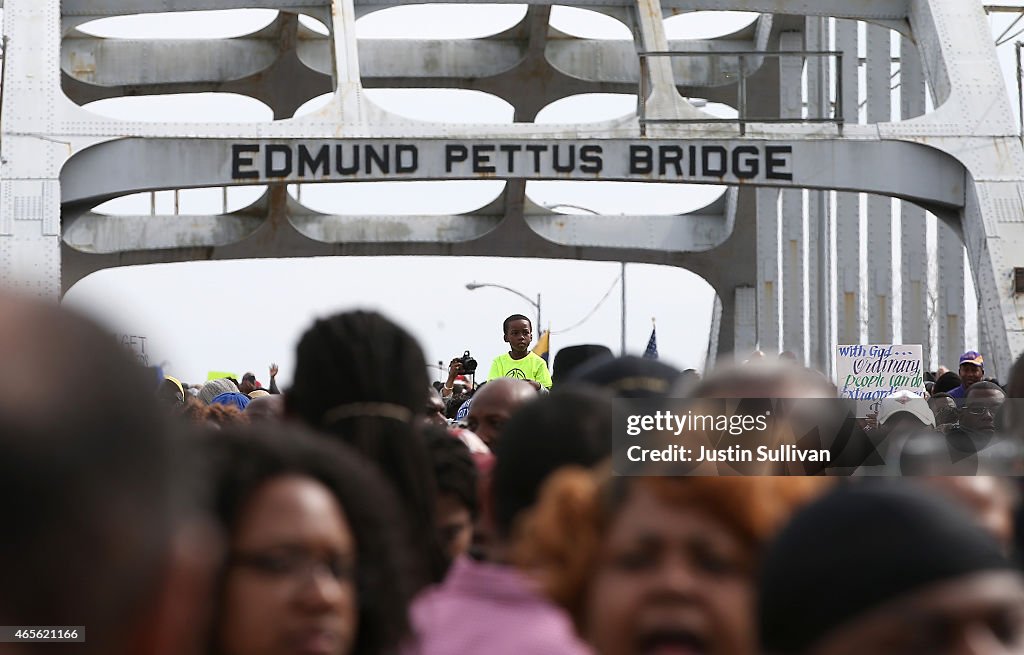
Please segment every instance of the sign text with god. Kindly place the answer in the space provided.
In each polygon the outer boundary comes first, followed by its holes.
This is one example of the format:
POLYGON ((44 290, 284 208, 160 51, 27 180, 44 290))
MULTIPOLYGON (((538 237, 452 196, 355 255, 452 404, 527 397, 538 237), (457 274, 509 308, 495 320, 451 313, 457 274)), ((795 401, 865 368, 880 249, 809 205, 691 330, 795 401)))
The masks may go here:
POLYGON ((793 181, 793 151, 790 145, 766 143, 740 143, 700 141, 606 140, 556 140, 449 141, 433 139, 395 141, 368 139, 362 140, 232 143, 230 158, 232 180, 342 181, 348 180, 499 179, 516 178, 614 180, 647 179, 706 182, 793 181))

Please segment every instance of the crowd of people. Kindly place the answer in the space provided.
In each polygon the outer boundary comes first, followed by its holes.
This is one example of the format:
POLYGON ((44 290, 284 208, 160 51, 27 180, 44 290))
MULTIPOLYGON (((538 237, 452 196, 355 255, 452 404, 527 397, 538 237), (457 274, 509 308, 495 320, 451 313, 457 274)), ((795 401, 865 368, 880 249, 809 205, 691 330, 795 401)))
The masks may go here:
MULTIPOLYGON (((510 351, 492 364, 486 383, 475 384, 466 355, 452 361, 449 378, 431 386, 421 348, 407 332, 378 313, 354 311, 315 321, 297 343, 294 377, 287 389, 261 389, 254 375, 213 380, 195 388, 139 367, 102 329, 70 311, 35 301, 0 294, 0 518, 0 626, 81 626, 84 640, 62 646, 25 639, 0 644, 0 654, 71 652, 93 655, 288 655, 633 654, 784 655, 1024 653, 1024 578, 1019 567, 1020 485, 1015 478, 991 476, 879 478, 832 476, 710 476, 616 475, 611 462, 617 400, 670 398, 836 398, 836 388, 826 377, 785 358, 721 366, 701 377, 652 359, 617 357, 592 345, 561 350, 550 373, 529 354, 533 325, 515 314, 502 326, 510 351)), ((943 391, 937 377, 929 399, 897 394, 884 400, 877 416, 856 423, 856 431, 882 452, 895 447, 907 467, 932 474, 935 444, 969 453, 976 472, 987 473, 981 451, 1024 439, 1008 398, 1024 397, 1024 357, 1016 363, 1007 388, 983 380, 983 357, 974 351, 961 358, 958 384, 943 391)))

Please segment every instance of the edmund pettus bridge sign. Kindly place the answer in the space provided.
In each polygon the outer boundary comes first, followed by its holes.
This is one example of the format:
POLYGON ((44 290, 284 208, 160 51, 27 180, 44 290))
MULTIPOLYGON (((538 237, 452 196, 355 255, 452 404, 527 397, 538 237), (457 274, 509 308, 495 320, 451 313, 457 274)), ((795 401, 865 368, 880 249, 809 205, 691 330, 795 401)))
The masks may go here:
POLYGON ((750 144, 625 141, 612 142, 563 140, 550 142, 506 141, 475 143, 421 140, 416 142, 356 141, 311 142, 291 144, 239 143, 231 145, 231 177, 236 180, 335 181, 358 179, 444 178, 463 179, 494 177, 505 179, 519 177, 613 180, 648 179, 653 175, 664 181, 718 183, 763 180, 792 180, 792 146, 785 144, 750 144))

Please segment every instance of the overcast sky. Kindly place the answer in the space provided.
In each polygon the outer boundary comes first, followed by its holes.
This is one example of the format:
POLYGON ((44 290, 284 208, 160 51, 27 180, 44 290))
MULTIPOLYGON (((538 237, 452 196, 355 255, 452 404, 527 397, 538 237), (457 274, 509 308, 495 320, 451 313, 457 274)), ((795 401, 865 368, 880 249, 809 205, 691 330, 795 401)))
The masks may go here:
MULTIPOLYGON (((316 317, 356 308, 378 309, 411 331, 422 343, 428 362, 448 361, 468 348, 484 366, 503 349, 500 321, 511 312, 535 316, 535 308, 501 289, 465 290, 467 282, 503 284, 532 297, 542 294, 543 324, 562 331, 594 312, 580 327, 553 337, 553 350, 576 343, 602 343, 618 352, 620 340, 619 264, 521 259, 381 257, 205 262, 112 269, 91 275, 70 289, 65 302, 94 314, 118 333, 145 336, 150 363, 166 362, 168 372, 192 383, 204 380, 208 371, 255 371, 265 383, 268 362, 280 363, 282 383, 290 381, 296 340, 316 317)), ((681 368, 704 366, 714 293, 700 278, 684 270, 633 264, 627 268, 627 351, 640 354, 649 340, 652 316, 657 318, 659 352, 664 360, 681 368)), ((304 185, 302 202, 319 211, 411 214, 463 212, 485 205, 500 193, 502 182, 443 182, 394 185, 381 183, 304 185)), ((679 213, 705 206, 722 188, 704 186, 562 182, 528 183, 528 194, 541 205, 574 204, 609 213, 679 213)), ((359 36, 382 38, 443 38, 484 36, 514 25, 526 10, 522 5, 407 6, 376 12, 359 21, 359 36)), ((246 34, 272 22, 275 12, 264 10, 208 12, 207 17, 181 14, 124 17, 91 23, 84 30, 102 36, 129 38, 205 38, 246 34)), ((270 110, 255 99, 219 94, 110 99, 89 105, 90 110, 109 116, 141 120, 270 120, 270 110)), ((466 91, 368 90, 369 95, 388 110, 420 119, 459 122, 511 122, 511 106, 492 96, 466 91)), ((627 114, 636 106, 633 95, 570 98, 544 109, 538 122, 601 120, 627 114)), ((747 13, 700 12, 667 20, 668 38, 702 38, 728 33, 754 18, 747 13)), ((589 38, 629 38, 628 28, 611 18, 583 10, 554 7, 551 23, 563 32, 589 38)), ((220 211, 220 190, 183 191, 181 213, 212 213, 220 211)), ((100 208, 107 213, 149 213, 149 196, 116 200, 100 208)), ((240 208, 259 196, 261 189, 231 189, 229 208, 240 208)), ((170 192, 158 194, 158 212, 170 213, 173 201, 170 192)), ((1013 62, 1012 45, 1000 49, 1003 60, 1013 62)), ((1004 66, 1016 98, 1012 63, 1004 66)), ((319 98, 299 111, 312 111, 328 98, 319 98)), ((316 21, 303 21, 317 30, 316 21)))

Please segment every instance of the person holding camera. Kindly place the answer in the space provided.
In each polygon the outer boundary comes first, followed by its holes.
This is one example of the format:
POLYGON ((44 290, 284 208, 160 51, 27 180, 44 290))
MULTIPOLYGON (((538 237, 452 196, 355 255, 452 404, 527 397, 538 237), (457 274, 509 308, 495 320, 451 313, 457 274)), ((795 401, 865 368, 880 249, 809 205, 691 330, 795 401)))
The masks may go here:
MULTIPOLYGON (((442 387, 440 391, 443 399, 451 399, 458 382, 465 382, 465 375, 475 375, 477 367, 477 362, 467 349, 461 357, 453 358, 449 365, 449 372, 447 380, 442 387)), ((460 389, 457 395, 466 396, 472 392, 472 387, 460 389)))

